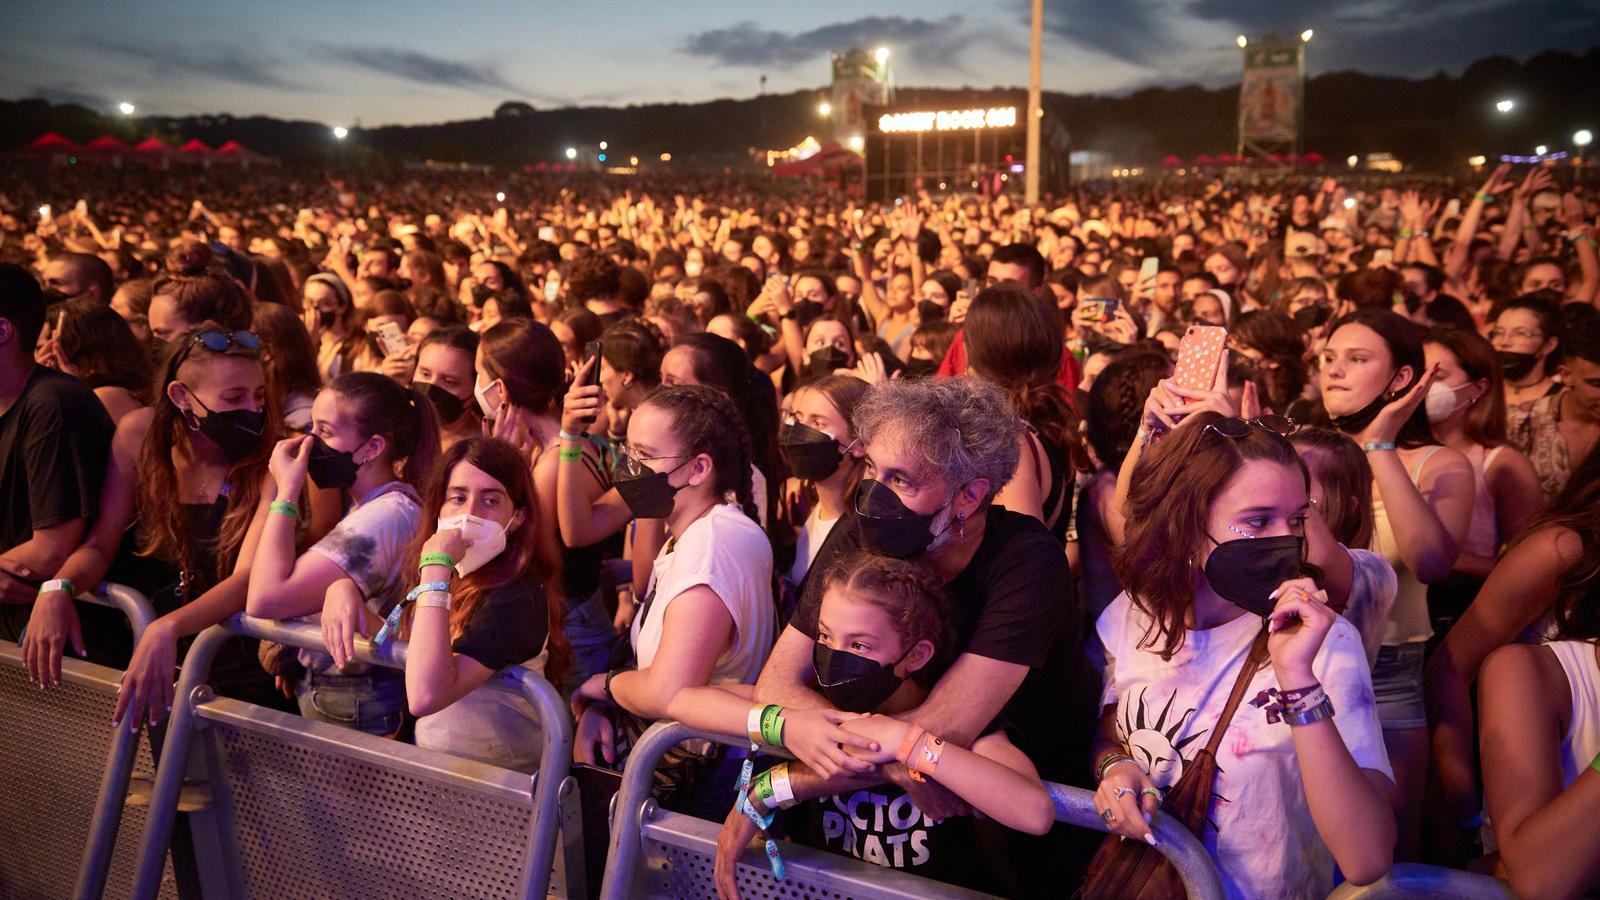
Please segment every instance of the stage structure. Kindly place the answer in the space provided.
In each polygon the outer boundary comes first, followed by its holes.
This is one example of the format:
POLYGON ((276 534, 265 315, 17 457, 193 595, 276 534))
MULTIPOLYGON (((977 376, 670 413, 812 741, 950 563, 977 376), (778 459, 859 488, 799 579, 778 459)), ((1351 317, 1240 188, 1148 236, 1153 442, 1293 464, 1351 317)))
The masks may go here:
POLYGON ((1284 39, 1275 34, 1252 40, 1241 34, 1236 41, 1242 52, 1243 64, 1237 120, 1237 155, 1246 158, 1298 158, 1304 124, 1305 51, 1313 32, 1308 28, 1296 38, 1284 39))
MULTIPOLYGON (((931 193, 978 192, 987 195, 1023 192, 1027 145, 1026 106, 1021 96, 993 95, 989 104, 950 109, 906 106, 879 106, 868 111, 869 127, 865 141, 866 199, 884 202, 925 189, 931 193)), ((1040 183, 1043 194, 1062 195, 1068 184, 1070 138, 1064 126, 1047 114, 1042 123, 1040 183)))

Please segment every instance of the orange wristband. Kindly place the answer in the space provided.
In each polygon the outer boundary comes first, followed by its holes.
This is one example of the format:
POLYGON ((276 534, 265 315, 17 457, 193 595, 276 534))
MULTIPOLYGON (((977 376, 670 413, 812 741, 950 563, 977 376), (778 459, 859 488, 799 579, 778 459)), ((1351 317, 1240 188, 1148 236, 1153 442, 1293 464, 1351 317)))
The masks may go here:
POLYGON ((908 762, 908 768, 913 772, 923 775, 932 775, 936 768, 942 755, 945 743, 942 739, 930 733, 925 733, 908 762))
POLYGON ((900 746, 896 752, 895 757, 898 761, 907 765, 909 775, 914 781, 921 782, 926 781, 910 762, 916 744, 927 733, 925 729, 919 726, 913 725, 908 731, 900 746))

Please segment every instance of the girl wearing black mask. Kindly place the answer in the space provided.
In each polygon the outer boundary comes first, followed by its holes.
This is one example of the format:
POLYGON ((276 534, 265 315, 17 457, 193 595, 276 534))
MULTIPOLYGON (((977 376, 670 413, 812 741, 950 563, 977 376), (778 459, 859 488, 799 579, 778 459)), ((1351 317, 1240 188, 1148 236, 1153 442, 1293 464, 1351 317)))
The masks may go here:
MULTIPOLYGON (((766 659, 777 623, 771 591, 771 551, 766 536, 754 519, 747 432, 732 404, 720 391, 702 386, 681 386, 655 391, 631 418, 616 485, 594 504, 593 518, 616 529, 629 517, 663 520, 669 539, 653 562, 650 582, 630 634, 636 669, 614 669, 588 678, 573 696, 579 720, 573 755, 578 762, 613 764, 620 758, 612 713, 618 708, 634 717, 622 721, 631 737, 636 725, 666 716, 668 705, 679 689, 713 683, 753 683, 766 659)), ((692 797, 715 817, 727 808, 733 779, 731 770, 726 778, 713 778, 715 797, 692 797)), ((580 465, 563 457, 563 469, 580 465)))
POLYGON ((435 330, 421 341, 417 354, 417 367, 412 386, 433 406, 440 428, 441 451, 446 450, 463 439, 480 435, 482 418, 473 391, 476 380, 475 362, 479 337, 463 325, 450 325, 435 330))
MULTIPOLYGON (((332 656, 304 651, 298 656, 307 673, 294 690, 303 716, 384 736, 398 732, 405 706, 402 672, 353 662, 347 652, 356 633, 370 637, 401 596, 401 560, 416 531, 421 510, 419 492, 439 453, 438 429, 432 406, 420 395, 377 373, 365 372, 342 375, 319 394, 312 408, 313 433, 279 441, 269 461, 276 497, 259 538, 249 579, 246 612, 269 620, 321 615, 322 630, 332 656), (339 491, 349 511, 332 531, 298 557, 295 552, 297 505, 308 480, 319 489, 339 491)), ((279 654, 274 674, 292 678, 279 654)))
POLYGON ((318 369, 324 379, 330 380, 351 369, 352 356, 360 347, 360 342, 351 340, 359 335, 357 320, 360 315, 348 286, 335 274, 320 272, 308 277, 303 289, 303 317, 308 334, 316 348, 318 369))
MULTIPOLYGON (((929 689, 910 676, 954 646, 953 611, 941 581, 922 565, 858 552, 839 560, 826 574, 814 654, 818 689, 836 709, 790 709, 775 705, 752 705, 752 688, 744 684, 681 690, 669 706, 669 715, 694 727, 723 734, 749 734, 751 721, 766 725, 754 731, 753 742, 787 746, 817 727, 838 733, 854 763, 886 764, 913 758, 922 776, 937 782, 1005 826, 1040 835, 1054 824, 1054 806, 1030 760, 998 728, 975 740, 970 751, 893 716, 919 706, 929 689)), ((784 817, 798 842, 936 879, 976 888, 992 887, 972 850, 977 840, 970 818, 962 816, 933 823, 895 785, 827 796, 815 771, 797 760, 755 775, 747 796, 759 816, 814 800, 784 817), (864 829, 846 830, 843 813, 864 800, 895 810, 864 829)), ((733 876, 736 857, 720 846, 714 869, 723 896, 737 897, 733 876)))
MULTIPOLYGON (((794 560, 784 579, 788 590, 801 583, 830 531, 847 510, 848 495, 859 481, 865 447, 855 436, 851 422, 856 405, 867 392, 868 384, 851 376, 838 375, 821 378, 797 390, 791 400, 789 417, 779 429, 779 448, 793 477, 814 488, 816 501, 799 524, 794 560)), ((796 518, 801 510, 793 510, 796 518)))
MULTIPOLYGON (((161 616, 146 629, 134 649, 118 698, 114 721, 136 728, 159 721, 170 708, 180 641, 243 609, 254 548, 273 496, 267 461, 281 424, 269 398, 256 335, 207 323, 170 341, 163 365, 157 404, 125 415, 115 433, 98 515, 89 536, 56 573, 62 589, 42 593, 36 603, 24 647, 33 641, 35 654, 54 646, 37 667, 40 672, 57 672, 61 644, 54 636, 74 636, 73 647, 81 651, 78 620, 70 602, 76 586, 96 586, 118 565, 119 576, 148 593, 161 616), (119 554, 119 546, 137 521, 132 550, 157 562, 156 568, 119 554)), ((254 642, 238 641, 228 647, 214 662, 210 684, 222 694, 264 705, 283 705, 255 658, 254 642)))
POLYGON ((1495 349, 1503 377, 1505 400, 1508 409, 1527 408, 1545 396, 1561 389, 1555 378, 1555 362, 1560 360, 1560 349, 1564 330, 1559 295, 1536 293, 1515 298, 1500 310, 1487 336, 1495 349))
POLYGON ((1321 359, 1320 381, 1324 405, 1335 427, 1363 446, 1374 477, 1374 547, 1395 569, 1400 585, 1373 673, 1380 718, 1396 776, 1394 799, 1399 825, 1398 858, 1413 859, 1420 828, 1421 803, 1428 757, 1427 719, 1423 695, 1424 644, 1432 635, 1425 585, 1448 578, 1469 535, 1476 487, 1470 462, 1458 451, 1439 445, 1432 433, 1423 403, 1439 371, 1426 365, 1421 341, 1412 324, 1386 309, 1363 308, 1335 322, 1321 359))
POLYGON ((1096 621, 1094 651, 1104 662, 1103 716, 1094 755, 1097 776, 1096 808, 1112 832, 1155 844, 1147 818, 1196 766, 1206 749, 1216 758, 1214 782, 1198 784, 1198 837, 1206 845, 1231 896, 1324 896, 1332 887, 1334 865, 1354 884, 1372 883, 1390 869, 1395 828, 1385 795, 1391 778, 1359 633, 1329 607, 1301 564, 1305 524, 1310 511, 1307 471, 1287 439, 1259 422, 1193 412, 1142 456, 1127 504, 1128 538, 1116 560, 1117 574, 1127 589, 1096 621), (1223 721, 1231 694, 1239 698, 1229 720, 1223 721))

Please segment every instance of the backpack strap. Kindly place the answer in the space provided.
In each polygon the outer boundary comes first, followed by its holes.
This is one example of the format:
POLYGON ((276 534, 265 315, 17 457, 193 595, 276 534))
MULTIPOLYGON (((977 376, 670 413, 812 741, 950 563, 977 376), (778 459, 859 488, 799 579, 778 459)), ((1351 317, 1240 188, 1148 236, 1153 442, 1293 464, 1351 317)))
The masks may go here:
POLYGON ((1220 746, 1221 740, 1248 688, 1256 672, 1267 658, 1267 643, 1268 635, 1266 622, 1264 620, 1262 628, 1252 645, 1230 694, 1228 700, 1206 745, 1206 752, 1214 757, 1220 746))

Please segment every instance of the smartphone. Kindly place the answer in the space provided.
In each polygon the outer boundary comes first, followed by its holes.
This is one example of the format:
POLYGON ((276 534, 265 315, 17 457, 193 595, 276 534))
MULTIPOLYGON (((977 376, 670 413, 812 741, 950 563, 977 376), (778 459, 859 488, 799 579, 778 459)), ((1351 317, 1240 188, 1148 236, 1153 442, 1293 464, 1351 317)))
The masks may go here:
POLYGON ((393 356, 406 350, 409 346, 405 334, 396 322, 385 322, 379 325, 378 340, 385 356, 393 356))
POLYGON ((41 223, 49 223, 52 219, 52 208, 48 203, 40 206, 38 210, 40 217, 41 223))
POLYGON ((1154 291, 1154 279, 1159 267, 1159 257, 1147 256, 1141 262, 1136 283, 1136 289, 1140 291, 1142 296, 1152 296, 1154 291))
POLYGON ((602 343, 599 339, 587 343, 584 351, 586 364, 589 360, 594 362, 584 382, 584 386, 598 386, 600 379, 600 365, 599 361, 602 351, 602 343))
POLYGON ((560 293, 560 279, 559 274, 555 272, 551 272, 547 276, 544 287, 544 296, 546 304, 553 304, 558 301, 560 293))
POLYGON ((1372 259, 1372 263, 1374 267, 1385 267, 1393 265, 1393 250, 1390 248, 1379 248, 1374 251, 1372 259))
POLYGON ((555 242, 555 230, 553 226, 541 226, 538 230, 538 239, 545 242, 555 242))
POLYGON ((1181 387, 1196 390, 1210 390, 1214 388, 1222 354, 1226 346, 1227 330, 1221 326, 1190 325, 1180 342, 1179 354, 1174 373, 1174 383, 1181 387))
POLYGON ((1084 316, 1088 321, 1097 322, 1103 322, 1110 321, 1115 315, 1120 301, 1114 298, 1088 298, 1078 302, 1079 306, 1085 310, 1084 316))
POLYGON ((1461 202, 1460 198, 1452 198, 1447 203, 1444 210, 1444 218, 1448 219, 1456 217, 1460 215, 1461 207, 1461 202))

